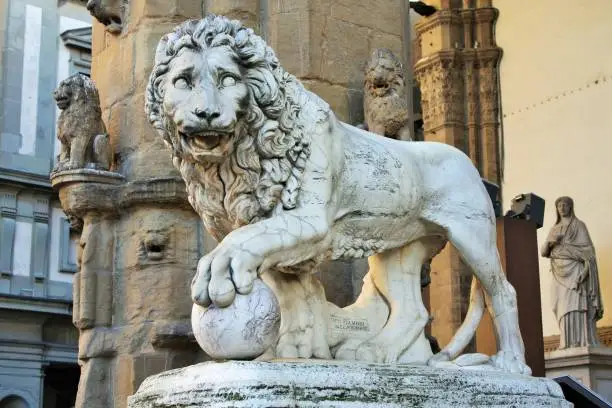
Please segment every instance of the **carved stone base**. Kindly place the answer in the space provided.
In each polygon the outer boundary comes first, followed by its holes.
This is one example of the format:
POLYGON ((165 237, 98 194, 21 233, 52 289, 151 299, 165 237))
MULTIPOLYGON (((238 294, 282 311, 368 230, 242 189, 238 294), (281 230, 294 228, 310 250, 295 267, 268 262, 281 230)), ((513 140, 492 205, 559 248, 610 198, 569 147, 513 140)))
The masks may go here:
POLYGON ((612 401, 612 348, 606 347, 592 347, 580 347, 563 349, 545 353, 546 376, 552 378, 567 375, 574 377, 585 386, 597 393, 609 401, 612 401))
POLYGON ((80 183, 90 183, 113 184, 120 184, 124 182, 124 176, 118 173, 103 170, 85 168, 81 169, 76 169, 57 171, 51 173, 50 178, 53 187, 58 189, 67 184, 80 183))
POLYGON ((559 386, 551 380, 489 371, 443 370, 420 366, 333 362, 320 360, 288 360, 271 362, 247 362, 231 361, 219 363, 208 362, 166 372, 147 378, 140 387, 137 393, 128 399, 128 408, 201 407, 219 408, 232 407, 399 407, 498 407, 502 406, 525 407, 572 407, 565 399, 559 386))

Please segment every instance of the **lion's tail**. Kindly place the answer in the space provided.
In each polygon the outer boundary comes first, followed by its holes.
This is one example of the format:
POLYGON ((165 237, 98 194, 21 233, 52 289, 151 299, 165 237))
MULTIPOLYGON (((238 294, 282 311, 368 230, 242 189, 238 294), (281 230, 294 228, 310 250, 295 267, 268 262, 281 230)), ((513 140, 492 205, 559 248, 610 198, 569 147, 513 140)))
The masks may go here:
POLYGON ((454 359, 461 353, 474 337, 485 310, 485 301, 484 294, 479 281, 475 276, 472 281, 470 299, 470 304, 465 318, 462 324, 451 340, 442 351, 450 357, 450 361, 454 359))

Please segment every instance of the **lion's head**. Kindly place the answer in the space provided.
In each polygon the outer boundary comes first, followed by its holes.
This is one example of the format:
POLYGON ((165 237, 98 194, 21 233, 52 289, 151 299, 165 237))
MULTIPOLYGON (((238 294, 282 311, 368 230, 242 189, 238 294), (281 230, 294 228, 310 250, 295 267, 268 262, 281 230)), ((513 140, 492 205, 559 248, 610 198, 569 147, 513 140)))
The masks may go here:
POLYGON ((220 16, 209 15, 202 20, 185 22, 163 37, 157 48, 154 67, 149 80, 145 110, 151 122, 171 148, 176 165, 186 182, 190 202, 203 219, 210 232, 219 239, 233 229, 265 217, 280 203, 285 208, 295 208, 301 175, 310 148, 299 116, 306 108, 303 98, 306 92, 296 79, 281 68, 273 51, 254 32, 237 21, 220 16))
POLYGON ((385 48, 380 48, 374 50, 369 60, 366 65, 364 82, 366 91, 372 96, 379 97, 385 96, 391 92, 400 90, 404 88, 404 75, 402 65, 399 59, 395 56, 393 52, 385 48))
POLYGON ((91 12, 89 13, 101 23, 106 26, 108 31, 115 34, 121 31, 123 23, 123 16, 125 11, 127 0, 88 0, 85 7, 91 12))
POLYGON ((53 96, 59 109, 64 111, 74 104, 81 104, 85 105, 90 104, 99 109, 100 105, 98 92, 93 81, 88 77, 79 73, 77 73, 63 80, 53 92, 53 96))

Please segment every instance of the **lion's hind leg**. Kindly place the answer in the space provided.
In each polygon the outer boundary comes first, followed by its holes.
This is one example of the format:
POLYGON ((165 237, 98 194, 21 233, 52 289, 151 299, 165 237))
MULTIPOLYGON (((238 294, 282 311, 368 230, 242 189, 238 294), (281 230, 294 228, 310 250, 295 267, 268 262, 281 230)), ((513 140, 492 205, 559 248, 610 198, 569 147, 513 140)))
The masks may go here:
POLYGON ((428 321, 429 315, 422 301, 420 281, 422 264, 427 257, 428 249, 422 241, 416 241, 401 248, 389 251, 370 257, 370 270, 375 285, 389 305, 390 313, 386 324, 378 334, 360 345, 356 351, 357 360, 391 363, 400 362, 423 364, 432 356, 431 348, 424 334, 424 329, 428 321))
MULTIPOLYGON (((531 369, 525 363, 523 343, 519 328, 516 292, 504 275, 495 242, 496 233, 494 223, 484 217, 469 220, 465 219, 451 223, 448 227, 448 237, 450 241, 461 254, 464 260, 474 273, 484 291, 484 298, 493 318, 498 338, 499 353, 491 358, 492 363, 496 366, 507 371, 518 373, 529 374, 531 369)), ((454 338, 447 347, 453 347, 453 343, 462 340, 454 338)), ((464 333, 459 337, 465 337, 464 333)))

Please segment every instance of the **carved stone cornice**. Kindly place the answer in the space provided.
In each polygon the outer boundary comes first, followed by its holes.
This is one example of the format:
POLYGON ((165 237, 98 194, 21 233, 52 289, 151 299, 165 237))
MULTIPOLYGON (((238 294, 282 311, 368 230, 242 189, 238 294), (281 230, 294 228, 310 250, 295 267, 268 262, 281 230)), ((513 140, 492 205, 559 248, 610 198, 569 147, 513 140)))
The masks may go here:
POLYGON ((179 177, 172 177, 126 182, 123 176, 117 173, 87 169, 61 171, 51 175, 52 186, 59 192, 60 201, 66 214, 79 218, 90 212, 104 213, 110 216, 118 216, 122 210, 137 205, 152 203, 157 205, 170 204, 180 207, 191 208, 187 200, 184 182, 179 177))
POLYGON ((456 26, 460 27, 462 24, 462 19, 459 13, 455 10, 448 9, 444 9, 437 12, 430 17, 422 18, 420 21, 416 23, 414 27, 417 37, 421 35, 425 32, 441 26, 456 26))
POLYGON ((478 8, 474 10, 474 15, 476 22, 480 24, 487 23, 491 24, 495 22, 499 15, 499 11, 495 8, 478 8))
POLYGON ((458 10, 459 15, 460 15, 463 22, 463 24, 471 24, 473 23, 475 19, 474 14, 474 10, 472 9, 460 9, 462 10, 458 10))
POLYGON ((416 62, 414 67, 415 73, 429 68, 432 66, 441 64, 445 65, 446 68, 448 64, 461 64, 461 51, 454 49, 447 49, 445 50, 441 50, 435 53, 422 58, 416 62))
POLYGON ((502 49, 498 47, 494 47, 490 48, 486 48, 476 49, 475 55, 477 58, 480 66, 485 66, 488 64, 492 64, 496 67, 498 63, 502 56, 502 49))

